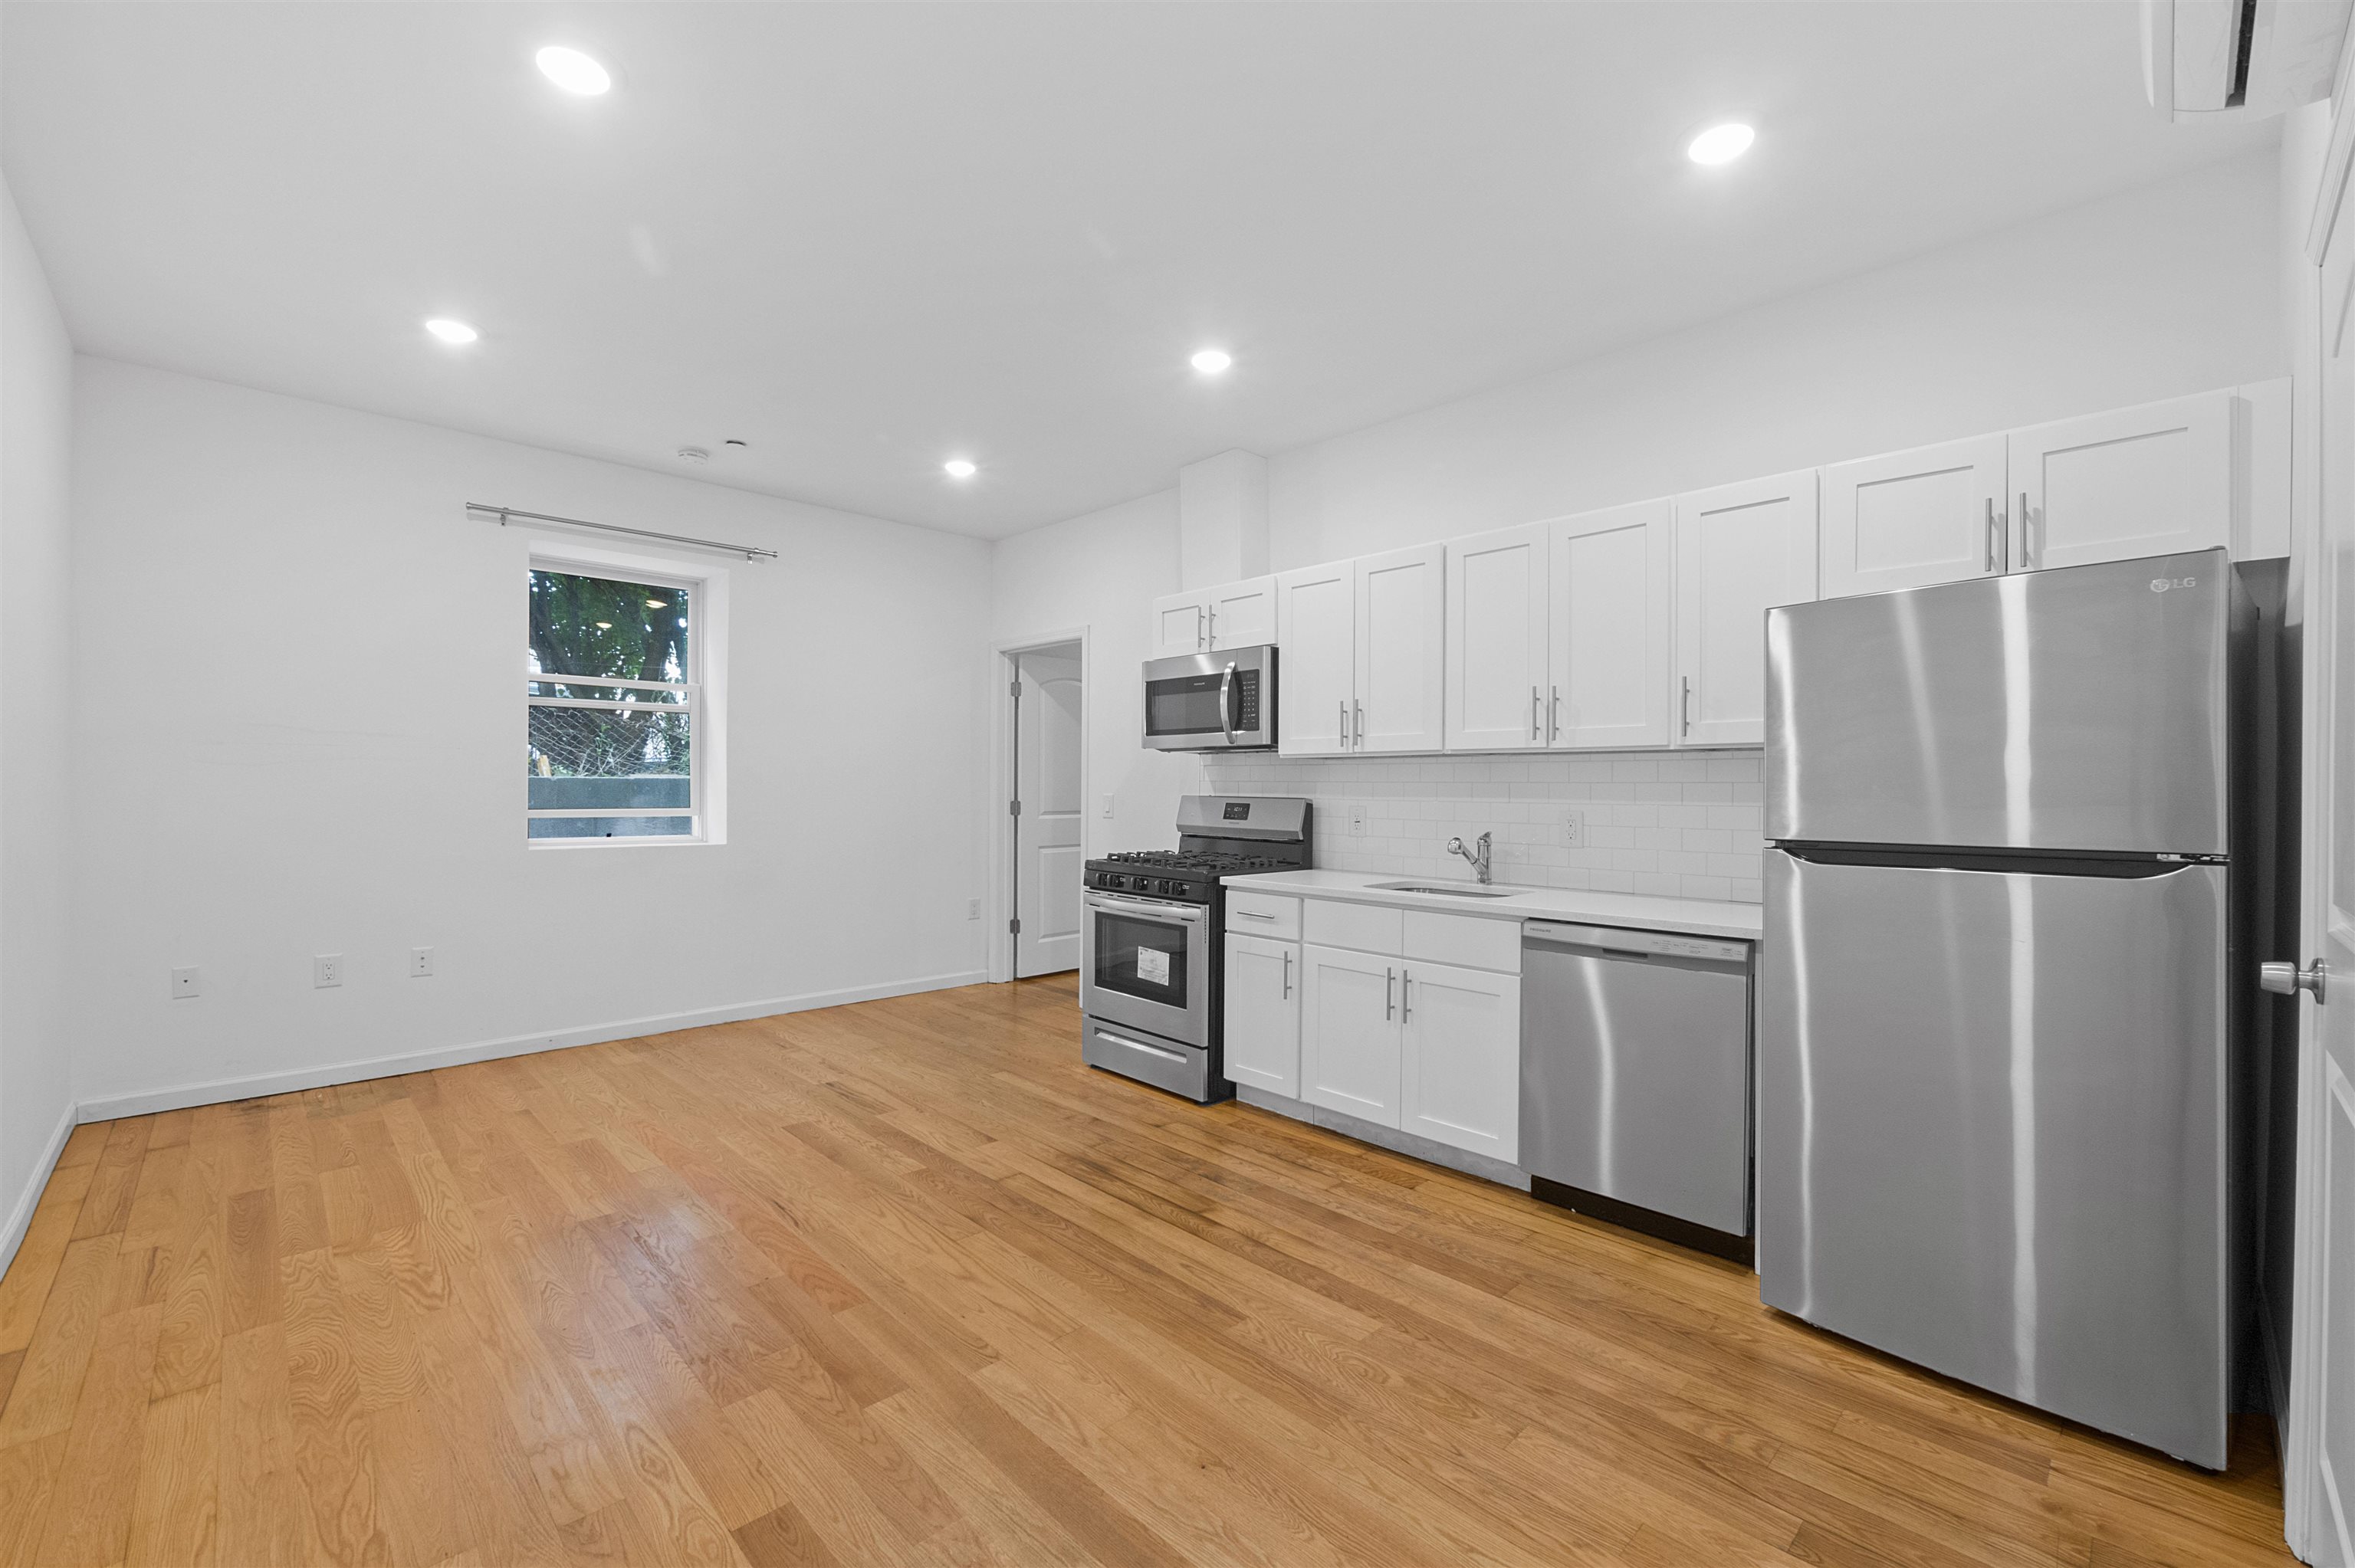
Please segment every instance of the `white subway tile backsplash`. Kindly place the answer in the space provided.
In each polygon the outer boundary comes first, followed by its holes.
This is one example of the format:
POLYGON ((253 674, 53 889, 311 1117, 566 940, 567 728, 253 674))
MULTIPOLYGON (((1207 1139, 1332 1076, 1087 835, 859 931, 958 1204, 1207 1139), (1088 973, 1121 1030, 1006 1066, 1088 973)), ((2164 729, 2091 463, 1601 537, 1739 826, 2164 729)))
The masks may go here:
POLYGON ((1496 874, 1502 881, 1755 903, 1761 900, 1762 752, 1747 749, 1699 755, 1681 752, 1595 754, 1539 758, 1206 758, 1204 788, 1213 792, 1305 796, 1316 800, 1315 862, 1321 867, 1396 875, 1461 875, 1466 866, 1443 850, 1447 837, 1492 832, 1497 847, 1496 874), (1563 842, 1562 807, 1574 804, 1585 816, 1585 843, 1574 849, 1563 842), (1363 806, 1368 821, 1362 836, 1348 832, 1351 806, 1363 806))

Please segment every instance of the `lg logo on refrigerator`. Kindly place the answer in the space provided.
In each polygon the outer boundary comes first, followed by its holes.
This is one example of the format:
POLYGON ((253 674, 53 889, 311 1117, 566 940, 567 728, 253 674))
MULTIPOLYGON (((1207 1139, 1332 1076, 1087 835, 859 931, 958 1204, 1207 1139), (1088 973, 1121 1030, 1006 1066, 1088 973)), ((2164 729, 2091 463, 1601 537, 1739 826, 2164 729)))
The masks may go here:
POLYGON ((2177 578, 2153 578, 2149 584, 2150 591, 2156 594, 2162 594, 2173 588, 2188 588, 2197 586, 2198 579, 2193 576, 2177 578))

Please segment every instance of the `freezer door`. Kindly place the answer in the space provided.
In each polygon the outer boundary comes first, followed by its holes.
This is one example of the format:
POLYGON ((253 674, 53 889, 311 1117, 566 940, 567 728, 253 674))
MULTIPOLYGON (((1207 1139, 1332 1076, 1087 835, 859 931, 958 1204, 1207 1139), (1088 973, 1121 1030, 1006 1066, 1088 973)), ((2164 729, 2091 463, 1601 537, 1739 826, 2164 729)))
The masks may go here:
POLYGON ((2240 587, 2225 551, 2210 551, 1988 578, 1775 609, 1767 619, 1765 837, 1774 840, 2222 854, 2227 850, 2227 653, 2240 587))
POLYGON ((2073 876, 1822 863, 1766 853, 1756 1218, 1762 1296, 1769 1305, 1940 1372, 2211 1467, 2223 1465, 2227 1396, 2224 1098, 2226 867, 2201 863, 2148 877, 2073 876))

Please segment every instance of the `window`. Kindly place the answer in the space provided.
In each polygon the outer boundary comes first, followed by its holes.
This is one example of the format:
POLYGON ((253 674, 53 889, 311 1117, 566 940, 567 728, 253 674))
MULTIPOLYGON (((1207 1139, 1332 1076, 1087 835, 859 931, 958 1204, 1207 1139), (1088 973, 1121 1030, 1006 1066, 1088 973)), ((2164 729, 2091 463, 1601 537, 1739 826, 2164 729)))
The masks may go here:
POLYGON ((699 673, 706 638, 696 623, 703 597, 698 583, 596 575, 559 566, 535 564, 530 570, 527 675, 527 835, 532 840, 691 840, 704 837, 708 726, 699 673))

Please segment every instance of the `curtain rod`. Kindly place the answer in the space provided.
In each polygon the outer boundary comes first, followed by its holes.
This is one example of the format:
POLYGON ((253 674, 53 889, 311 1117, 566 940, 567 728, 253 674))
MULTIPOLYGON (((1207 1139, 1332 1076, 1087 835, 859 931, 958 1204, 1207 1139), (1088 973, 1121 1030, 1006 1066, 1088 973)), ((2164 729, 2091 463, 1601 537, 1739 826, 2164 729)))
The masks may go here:
POLYGON ((538 513, 486 503, 466 503, 466 511, 495 515, 503 528, 511 517, 538 521, 657 540, 742 555, 749 561, 760 558, 778 559, 777 551, 538 513))

